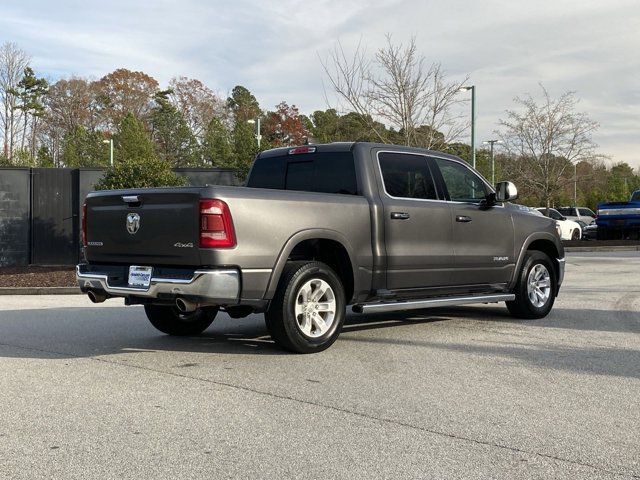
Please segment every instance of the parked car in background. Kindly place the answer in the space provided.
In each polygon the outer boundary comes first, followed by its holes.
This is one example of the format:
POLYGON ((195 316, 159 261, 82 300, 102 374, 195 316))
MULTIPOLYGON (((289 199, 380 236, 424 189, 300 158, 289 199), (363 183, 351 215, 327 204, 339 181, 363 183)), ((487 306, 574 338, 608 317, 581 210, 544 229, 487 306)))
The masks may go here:
MULTIPOLYGON (((525 206, 520 206, 522 209, 528 213, 538 216, 544 217, 546 216, 537 209, 538 208, 525 206)), ((558 221, 555 222, 556 231, 558 235, 559 238, 563 237, 562 236, 562 232, 561 227, 558 221)))
POLYGON ((640 239, 640 189, 632 194, 629 202, 611 202, 603 203, 598 205, 598 216, 596 220, 598 227, 598 239, 602 240, 617 239, 640 239))
POLYGON ((543 215, 556 220, 556 221, 560 228, 562 240, 580 240, 582 234, 582 230, 579 224, 574 221, 568 219, 558 212, 558 210, 551 208, 548 209, 548 214, 546 207, 541 207, 536 209, 543 215))
POLYGON ((556 210, 566 218, 570 220, 576 221, 578 220, 582 221, 588 226, 596 217, 596 213, 590 209, 586 207, 561 207, 556 210))
POLYGON ((597 238, 597 233, 598 227, 595 221, 595 220, 590 223, 591 224, 585 225, 582 229, 582 238, 585 240, 596 240, 597 238))

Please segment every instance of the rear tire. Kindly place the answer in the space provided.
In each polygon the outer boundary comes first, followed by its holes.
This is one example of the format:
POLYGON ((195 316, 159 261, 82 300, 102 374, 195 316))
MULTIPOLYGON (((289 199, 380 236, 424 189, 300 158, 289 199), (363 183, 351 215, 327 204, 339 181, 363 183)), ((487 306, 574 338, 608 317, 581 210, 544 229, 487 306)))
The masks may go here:
POLYGON ((557 279, 552 261, 544 252, 532 250, 526 252, 522 267, 514 290, 515 300, 506 302, 509 312, 515 317, 527 319, 536 319, 545 317, 552 310, 557 290, 557 279))
POLYGON ((186 313, 179 312, 176 307, 157 305, 145 305, 145 312, 151 324, 158 330, 166 334, 174 336, 190 336, 200 334, 208 328, 214 320, 218 311, 218 307, 209 307, 196 309, 194 312, 186 313))
POLYGON ((314 353, 324 350, 333 344, 338 337, 345 319, 346 300, 343 285, 333 270, 323 263, 312 261, 288 262, 284 269, 275 294, 265 315, 267 328, 276 343, 287 350, 299 353, 314 353))
POLYGON ((571 240, 575 241, 580 239, 580 234, 579 230, 575 229, 572 231, 571 240))

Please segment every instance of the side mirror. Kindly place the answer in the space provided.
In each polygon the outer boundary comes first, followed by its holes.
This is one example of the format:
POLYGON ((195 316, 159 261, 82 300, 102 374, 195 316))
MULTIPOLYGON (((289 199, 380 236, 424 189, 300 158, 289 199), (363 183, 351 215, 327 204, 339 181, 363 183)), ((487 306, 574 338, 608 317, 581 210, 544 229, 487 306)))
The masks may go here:
POLYGON ((515 185, 511 182, 506 181, 504 182, 499 182, 496 186, 496 202, 506 202, 511 201, 517 199, 518 195, 517 189, 515 185))

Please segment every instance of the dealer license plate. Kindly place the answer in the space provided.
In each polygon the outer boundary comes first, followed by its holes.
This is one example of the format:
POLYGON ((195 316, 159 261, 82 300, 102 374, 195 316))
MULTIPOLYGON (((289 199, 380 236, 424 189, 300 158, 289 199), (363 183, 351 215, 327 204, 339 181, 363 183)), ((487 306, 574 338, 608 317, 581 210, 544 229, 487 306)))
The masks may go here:
POLYGON ((135 266, 133 265, 129 267, 128 284, 130 287, 145 288, 149 288, 152 275, 153 267, 141 266, 135 266))

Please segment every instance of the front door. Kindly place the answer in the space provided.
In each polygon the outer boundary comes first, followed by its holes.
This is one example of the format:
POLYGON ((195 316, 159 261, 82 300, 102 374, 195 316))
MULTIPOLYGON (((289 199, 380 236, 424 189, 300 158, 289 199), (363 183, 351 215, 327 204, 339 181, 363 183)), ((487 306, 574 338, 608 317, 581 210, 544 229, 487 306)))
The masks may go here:
POLYGON ((433 164, 437 165, 437 171, 444 186, 452 208, 453 240, 455 263, 455 268, 452 273, 452 280, 457 285, 479 285, 507 283, 511 279, 516 261, 514 247, 514 229, 511 214, 501 203, 489 208, 482 204, 490 190, 487 184, 472 170, 462 162, 435 157, 433 164))
POLYGON ((409 294, 409 289, 419 295, 420 290, 450 285, 453 261, 452 229, 450 204, 438 196, 433 176, 425 155, 394 152, 378 152, 377 159, 382 178, 381 196, 384 208, 384 225, 387 266, 387 289, 403 294, 402 290, 409 294))

